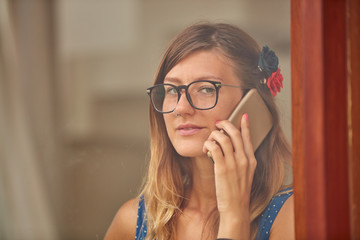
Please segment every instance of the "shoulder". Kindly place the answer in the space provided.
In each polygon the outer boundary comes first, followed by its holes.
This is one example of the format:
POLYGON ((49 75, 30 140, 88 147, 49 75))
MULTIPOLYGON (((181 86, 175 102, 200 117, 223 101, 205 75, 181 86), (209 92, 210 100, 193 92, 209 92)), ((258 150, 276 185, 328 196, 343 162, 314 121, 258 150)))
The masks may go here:
POLYGON ((105 236, 104 240, 127 239, 135 239, 136 230, 137 214, 139 198, 135 198, 130 200, 123 204, 117 212, 105 236))
POLYGON ((273 225, 270 232, 270 239, 274 240, 275 239, 295 239, 295 234, 294 203, 294 195, 291 195, 285 202, 281 208, 277 216, 274 221, 273 225))

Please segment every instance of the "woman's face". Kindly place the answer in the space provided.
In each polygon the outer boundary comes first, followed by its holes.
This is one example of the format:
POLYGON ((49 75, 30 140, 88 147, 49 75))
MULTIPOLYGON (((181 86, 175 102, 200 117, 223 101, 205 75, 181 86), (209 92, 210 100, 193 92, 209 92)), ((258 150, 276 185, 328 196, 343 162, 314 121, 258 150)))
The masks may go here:
MULTIPOLYGON (((198 110, 193 108, 188 101, 183 90, 183 92, 174 112, 163 115, 168 135, 175 149, 181 156, 188 157, 197 157, 203 155, 202 148, 204 143, 212 131, 216 129, 215 124, 216 121, 227 119, 241 98, 242 94, 242 89, 223 86, 219 91, 218 101, 215 107, 209 110, 198 110)), ((231 61, 223 55, 218 50, 201 50, 193 53, 186 57, 172 68, 165 77, 164 83, 169 83, 175 85, 186 85, 198 80, 207 80, 218 81, 224 84, 239 86, 241 81, 236 75, 231 61)))

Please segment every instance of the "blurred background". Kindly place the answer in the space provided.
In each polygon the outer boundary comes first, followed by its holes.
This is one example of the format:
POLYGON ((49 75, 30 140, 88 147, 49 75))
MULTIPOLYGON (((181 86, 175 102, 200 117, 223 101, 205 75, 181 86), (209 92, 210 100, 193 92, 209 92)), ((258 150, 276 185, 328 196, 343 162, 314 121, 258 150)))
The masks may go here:
POLYGON ((0 239, 102 239, 118 208, 127 200, 137 196, 145 173, 149 154, 148 99, 145 90, 152 82, 163 53, 171 39, 186 26, 201 21, 215 21, 235 24, 249 33, 262 45, 268 45, 278 54, 284 78, 284 89, 276 97, 286 135, 291 142, 291 106, 290 57, 289 52, 290 0, 224 0, 183 0, 179 1, 151 0, 0 0, 0 239))

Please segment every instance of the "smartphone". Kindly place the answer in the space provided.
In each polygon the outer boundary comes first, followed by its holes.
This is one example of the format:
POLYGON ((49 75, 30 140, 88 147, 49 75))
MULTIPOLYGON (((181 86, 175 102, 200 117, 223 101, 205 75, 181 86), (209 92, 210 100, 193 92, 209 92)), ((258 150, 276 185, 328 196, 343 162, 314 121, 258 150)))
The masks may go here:
POLYGON ((271 129, 273 125, 272 117, 270 112, 268 108, 256 89, 250 89, 235 108, 228 119, 231 122, 237 127, 240 128, 241 123, 241 119, 244 113, 247 113, 249 118, 250 131, 250 135, 253 147, 255 152, 259 146, 263 141, 271 129))

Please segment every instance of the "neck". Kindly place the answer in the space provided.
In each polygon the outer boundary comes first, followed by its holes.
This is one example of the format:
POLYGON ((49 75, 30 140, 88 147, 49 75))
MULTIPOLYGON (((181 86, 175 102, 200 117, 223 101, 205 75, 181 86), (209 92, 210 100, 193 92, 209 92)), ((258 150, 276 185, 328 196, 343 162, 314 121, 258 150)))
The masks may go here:
POLYGON ((204 157, 199 157, 191 159, 192 163, 192 169, 193 183, 191 191, 189 194, 189 201, 187 207, 199 210, 204 213, 211 211, 216 205, 215 179, 214 171, 214 167, 212 161, 206 156, 202 156, 204 157))

